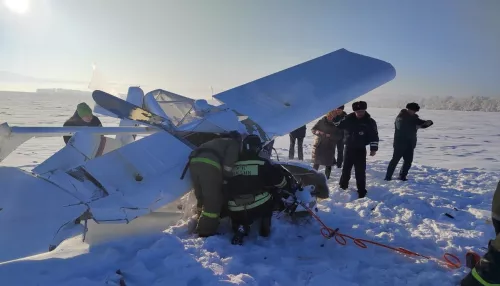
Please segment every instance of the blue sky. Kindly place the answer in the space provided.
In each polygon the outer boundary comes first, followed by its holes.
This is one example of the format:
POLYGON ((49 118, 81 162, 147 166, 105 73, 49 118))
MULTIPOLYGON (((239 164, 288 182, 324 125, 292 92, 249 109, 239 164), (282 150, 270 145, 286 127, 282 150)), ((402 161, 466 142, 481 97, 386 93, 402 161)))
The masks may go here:
MULTIPOLYGON (((432 96, 468 96, 473 95, 500 96, 500 0, 435 0, 403 1, 389 0, 299 1, 291 0, 213 1, 121 0, 31 0, 26 13, 15 13, 5 5, 0 5, 0 71, 39 78, 64 81, 64 85, 84 89, 92 76, 92 63, 96 63, 99 71, 111 82, 143 85, 145 89, 162 88, 191 97, 210 97, 212 87, 217 91, 228 89, 340 48, 382 59, 394 65, 397 71, 396 80, 374 91, 378 93, 432 96)), ((25 89, 29 86, 21 81, 0 79, 0 89, 25 89)))

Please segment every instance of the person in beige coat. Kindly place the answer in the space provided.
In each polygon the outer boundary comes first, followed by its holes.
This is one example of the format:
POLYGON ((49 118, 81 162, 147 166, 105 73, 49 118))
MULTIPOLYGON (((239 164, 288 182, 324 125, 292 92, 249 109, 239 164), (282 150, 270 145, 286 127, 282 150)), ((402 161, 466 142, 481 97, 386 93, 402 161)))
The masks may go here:
POLYGON ((335 161, 335 149, 338 141, 343 139, 343 130, 339 129, 333 124, 333 120, 339 112, 336 109, 328 113, 315 124, 312 129, 312 133, 316 136, 313 147, 312 154, 313 168, 318 170, 319 166, 321 165, 325 166, 325 174, 328 180, 331 173, 332 165, 335 161))

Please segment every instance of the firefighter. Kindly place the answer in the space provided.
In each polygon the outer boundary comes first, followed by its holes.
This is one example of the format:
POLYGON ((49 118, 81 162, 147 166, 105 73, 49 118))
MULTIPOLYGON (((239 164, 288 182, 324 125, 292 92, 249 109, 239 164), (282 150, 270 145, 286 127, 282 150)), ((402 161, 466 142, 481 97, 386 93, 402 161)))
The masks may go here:
POLYGON ((260 236, 266 237, 270 235, 271 227, 271 221, 274 204, 274 199, 278 190, 285 188, 289 185, 281 167, 277 165, 273 165, 270 160, 259 156, 262 146, 261 138, 256 135, 249 135, 242 141, 242 148, 239 161, 235 163, 231 178, 228 179, 227 189, 228 203, 228 214, 231 220, 232 228, 235 234, 232 240, 231 244, 242 244, 244 236, 248 235, 252 223, 259 219, 261 223, 259 232, 260 236))
POLYGON ((241 143, 241 136, 238 132, 234 131, 229 133, 229 138, 219 138, 211 140, 201 145, 191 153, 187 167, 189 169, 196 199, 197 199, 197 211, 198 219, 196 231, 200 237, 208 237, 216 234, 220 218, 226 199, 223 193, 223 183, 231 174, 233 166, 238 159, 241 143))
POLYGON ((461 282, 460 286, 479 286, 500 285, 500 208, 500 181, 499 181, 493 197, 492 208, 492 219, 495 230, 496 236, 494 239, 489 241, 488 250, 468 274, 461 282))

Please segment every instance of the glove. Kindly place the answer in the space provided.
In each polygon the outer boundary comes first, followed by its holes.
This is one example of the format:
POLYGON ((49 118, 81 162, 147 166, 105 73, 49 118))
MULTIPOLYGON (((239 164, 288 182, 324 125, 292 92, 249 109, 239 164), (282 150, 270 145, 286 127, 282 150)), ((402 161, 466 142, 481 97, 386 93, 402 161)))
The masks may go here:
POLYGON ((429 120, 425 121, 422 125, 422 127, 426 128, 431 126, 433 125, 433 121, 432 120, 429 120))

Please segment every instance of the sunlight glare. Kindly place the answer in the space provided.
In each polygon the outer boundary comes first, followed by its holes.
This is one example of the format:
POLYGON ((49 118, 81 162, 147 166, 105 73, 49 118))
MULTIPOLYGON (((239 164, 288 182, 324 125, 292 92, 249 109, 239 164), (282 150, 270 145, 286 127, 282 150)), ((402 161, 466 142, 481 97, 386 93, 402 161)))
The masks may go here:
POLYGON ((12 12, 19 14, 23 14, 27 12, 29 8, 30 5, 29 0, 4 0, 4 3, 7 8, 12 12))

